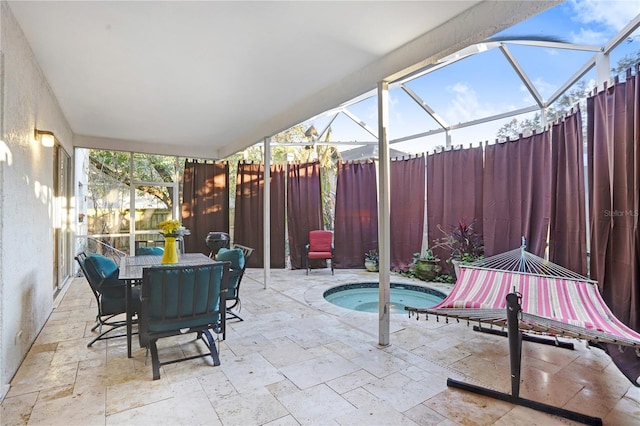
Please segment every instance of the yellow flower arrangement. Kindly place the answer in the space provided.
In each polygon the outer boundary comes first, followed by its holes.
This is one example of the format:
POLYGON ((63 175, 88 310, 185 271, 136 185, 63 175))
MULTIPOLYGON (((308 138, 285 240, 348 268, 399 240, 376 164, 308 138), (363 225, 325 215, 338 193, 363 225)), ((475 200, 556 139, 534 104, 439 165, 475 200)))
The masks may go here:
POLYGON ((190 231, 183 226, 180 221, 176 220, 165 220, 167 221, 160 222, 158 226, 159 226, 162 231, 160 232, 166 237, 173 237, 175 238, 190 234, 190 231))

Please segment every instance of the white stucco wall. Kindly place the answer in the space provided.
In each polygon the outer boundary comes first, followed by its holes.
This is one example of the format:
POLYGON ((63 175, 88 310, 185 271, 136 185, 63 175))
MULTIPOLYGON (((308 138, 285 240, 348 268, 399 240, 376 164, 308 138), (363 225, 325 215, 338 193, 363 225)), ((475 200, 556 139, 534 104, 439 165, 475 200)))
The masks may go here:
POLYGON ((72 133, 53 93, 39 67, 29 45, 6 3, 0 3, 0 47, 3 68, 1 124, 0 165, 0 391, 2 395, 53 308, 53 233, 52 222, 53 148, 44 148, 34 138, 34 127, 51 131, 72 156, 72 133))

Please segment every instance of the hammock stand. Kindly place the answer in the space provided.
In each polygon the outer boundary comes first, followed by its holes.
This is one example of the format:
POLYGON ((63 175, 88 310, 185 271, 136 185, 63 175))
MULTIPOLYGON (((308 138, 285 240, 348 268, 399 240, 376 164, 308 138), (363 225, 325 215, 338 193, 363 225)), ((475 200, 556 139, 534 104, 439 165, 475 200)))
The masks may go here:
POLYGON ((410 317, 431 314, 440 317, 462 319, 479 325, 473 329, 483 331, 479 324, 488 324, 502 328, 506 326, 509 343, 511 386, 510 394, 448 378, 447 385, 590 425, 602 425, 602 419, 519 397, 521 372, 523 331, 555 337, 561 336, 586 340, 590 342, 614 344, 634 349, 640 358, 640 334, 627 327, 617 319, 602 300, 595 282, 525 251, 524 243, 519 249, 461 266, 460 275, 450 294, 439 304, 427 309, 406 307, 410 317))

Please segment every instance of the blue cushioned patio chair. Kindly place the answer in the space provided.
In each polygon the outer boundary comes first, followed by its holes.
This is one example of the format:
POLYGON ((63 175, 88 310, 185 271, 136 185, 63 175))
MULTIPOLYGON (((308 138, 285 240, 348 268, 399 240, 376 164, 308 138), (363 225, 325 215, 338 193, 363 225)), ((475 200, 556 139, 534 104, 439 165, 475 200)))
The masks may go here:
POLYGON ((153 376, 153 380, 160 379, 160 366, 202 357, 211 356, 214 366, 220 365, 219 355, 212 332, 225 335, 225 319, 224 311, 229 273, 229 262, 216 262, 202 265, 159 265, 143 269, 143 277, 141 291, 141 305, 139 319, 139 345, 151 351, 153 376), (157 340, 165 337, 181 335, 187 333, 197 333, 197 339, 202 339, 208 349, 207 353, 161 362, 158 357, 157 340))
POLYGON ((164 248, 162 247, 146 246, 141 246, 135 249, 135 254, 136 256, 145 255, 160 255, 160 256, 164 254, 164 248))
POLYGON ((234 244, 232 249, 222 248, 219 249, 216 256, 217 260, 230 262, 229 283, 226 297, 227 303, 227 320, 234 319, 244 321, 237 313, 241 307, 241 302, 239 294, 240 284, 250 257, 255 249, 244 246, 238 244, 234 244), (231 311, 235 308, 237 312, 231 311))
MULTIPOLYGON (((82 252, 75 257, 90 286, 97 302, 98 310, 96 317, 96 323, 91 330, 92 332, 98 329, 98 336, 88 343, 86 347, 91 347, 96 341, 120 337, 126 337, 126 334, 109 334, 114 330, 126 326, 126 319, 116 319, 121 315, 126 313, 126 283, 118 279, 119 271, 118 265, 111 259, 101 254, 89 254, 82 252), (103 327, 109 328, 103 331, 103 327)), ((134 313, 139 312, 139 292, 135 287, 132 291, 132 304, 131 308, 134 313)))

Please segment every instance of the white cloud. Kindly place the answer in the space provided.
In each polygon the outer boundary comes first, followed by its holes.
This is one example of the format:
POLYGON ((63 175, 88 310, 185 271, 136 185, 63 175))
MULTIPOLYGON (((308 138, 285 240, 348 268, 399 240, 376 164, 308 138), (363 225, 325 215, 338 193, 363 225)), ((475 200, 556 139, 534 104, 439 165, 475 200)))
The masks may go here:
MULTIPOLYGON (((543 98, 547 98, 554 93, 558 86, 545 81, 542 77, 539 77, 532 81, 534 86, 538 92, 543 98)), ((529 93, 528 89, 523 85, 521 85, 521 91, 526 92, 528 95, 526 99, 523 99, 523 102, 527 105, 535 102, 529 93)))
POLYGON ((571 43, 579 44, 601 46, 605 45, 606 43, 611 37, 610 33, 606 32, 599 31, 595 31, 587 28, 581 27, 579 32, 570 32, 571 43))
POLYGON ((583 28, 577 33, 572 33, 573 43, 592 43, 587 41, 599 37, 604 37, 605 42, 607 40, 625 26, 633 18, 640 13, 640 2, 637 0, 619 0, 615 1, 603 0, 571 0, 569 3, 573 11, 573 20, 578 23, 584 25, 597 25, 602 26, 602 34, 596 31, 583 28))
POLYGON ((455 124, 494 114, 495 109, 487 105, 483 105, 479 100, 476 92, 466 84, 458 81, 455 85, 446 87, 446 91, 452 95, 450 99, 450 104, 445 111, 444 116, 446 121, 451 124, 455 124))

